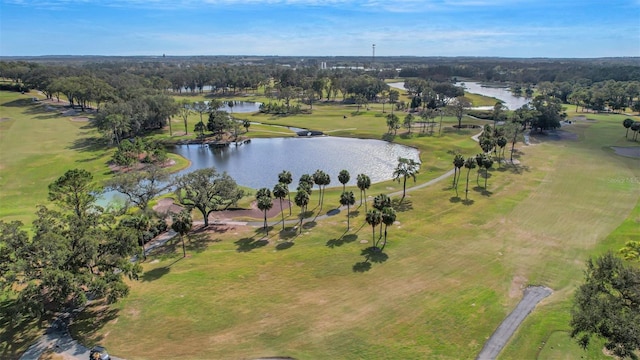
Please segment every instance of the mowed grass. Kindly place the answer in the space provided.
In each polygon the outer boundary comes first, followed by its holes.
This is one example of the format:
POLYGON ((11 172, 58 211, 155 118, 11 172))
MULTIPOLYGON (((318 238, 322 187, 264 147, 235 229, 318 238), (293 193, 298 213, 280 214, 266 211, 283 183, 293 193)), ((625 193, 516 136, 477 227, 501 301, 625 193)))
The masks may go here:
MULTIPOLYGON (((22 95, 20 93, 0 92, 0 109, 3 120, 0 124, 0 218, 6 221, 19 220, 28 223, 34 218, 35 204, 45 204, 47 200, 47 185, 63 174, 67 170, 78 167, 92 172, 96 180, 106 179, 108 170, 107 162, 112 154, 104 148, 99 140, 100 135, 85 121, 73 121, 73 116, 64 116, 59 113, 66 109, 47 110, 45 104, 32 102, 33 93, 22 95)), ((74 117, 84 117, 83 113, 74 117)))
MULTIPOLYGON (((141 281, 131 281, 131 295, 112 307, 91 306, 71 328, 85 344, 104 343, 114 354, 133 359, 170 358, 249 358, 263 356, 292 356, 300 359, 331 358, 440 358, 447 359, 474 358, 495 328, 521 297, 521 289, 530 283, 551 286, 556 292, 536 309, 504 352, 502 358, 536 358, 541 348, 571 358, 584 354, 569 341, 562 352, 543 346, 555 332, 566 331, 571 292, 581 281, 585 258, 608 248, 616 249, 638 233, 639 160, 615 156, 608 146, 638 145, 624 140, 623 116, 588 116, 596 120, 567 127, 579 140, 543 140, 531 146, 518 146, 522 167, 491 170, 487 194, 475 185, 475 170, 471 171, 471 203, 462 203, 449 188, 451 178, 427 188, 409 192, 398 214, 398 224, 389 227, 389 242, 383 254, 366 258, 365 249, 371 245, 371 227, 365 224, 363 207, 352 207, 351 230, 347 235, 345 211, 324 220, 305 219, 303 235, 280 231, 277 224, 266 238, 260 229, 232 225, 212 234, 195 233, 187 243, 189 256, 183 260, 178 239, 146 262, 141 281)), ((62 174, 66 166, 95 169, 98 178, 106 177, 107 154, 71 146, 83 139, 99 136, 85 125, 40 109, 29 100, 13 104, 20 94, 0 93, 5 98, 0 121, 2 154, 1 212, 16 211, 32 216, 35 203, 46 202, 46 185, 62 174), (13 209, 5 206, 6 175, 23 187, 21 175, 34 165, 31 189, 42 192, 37 199, 28 193, 13 209), (41 120, 59 119, 36 137, 29 138, 41 120), (52 137, 57 138, 40 154, 34 152, 52 137), (31 150, 44 164, 26 161, 31 150), (5 138, 13 138, 14 146, 5 148, 5 138), (16 119, 23 119, 25 126, 15 127, 16 119)), ((314 114, 279 117, 243 114, 253 121, 323 130, 335 135, 388 139, 381 103, 367 109, 324 104, 314 106, 314 114)), ((418 184, 451 170, 451 150, 459 150, 467 157, 480 151, 470 138, 472 131, 450 131, 455 119, 444 117, 442 136, 405 136, 402 128, 392 140, 421 149, 422 167, 418 184)), ((397 181, 374 184, 368 196, 401 190, 397 181)), ((322 214, 336 207, 341 188, 328 189, 322 214)), ((285 129, 254 124, 247 135, 265 136, 285 129)), ((308 207, 318 214, 316 189, 308 207)), ((173 128, 176 132, 182 120, 174 118, 173 128)), ((25 347, 15 346, 10 350, 16 354, 25 347)), ((462 197, 466 169, 461 178, 462 197)), ((340 186, 335 177, 331 186, 340 186)), ((197 114, 188 121, 200 120, 197 114)))
MULTIPOLYGON (((396 224, 389 228, 389 243, 383 253, 366 259, 366 248, 371 245, 371 228, 365 224, 363 207, 353 209, 352 230, 345 234, 346 222, 344 211, 328 219, 315 221, 311 217, 301 236, 275 228, 267 238, 260 229, 237 226, 219 229, 217 233, 191 235, 187 258, 182 259, 177 242, 148 261, 141 280, 131 282, 131 295, 111 308, 110 321, 86 326, 96 313, 89 312, 75 325, 86 343, 102 342, 115 354, 136 359, 179 358, 250 358, 264 356, 290 356, 301 359, 421 358, 440 359, 474 358, 498 324, 513 309, 526 285, 546 285, 556 292, 540 304, 501 355, 505 359, 537 358, 545 343, 558 342, 556 332, 566 330, 572 292, 581 281, 584 261, 592 254, 619 247, 624 238, 637 234, 637 209, 640 190, 635 179, 640 178, 639 160, 617 156, 607 147, 634 145, 624 140, 621 116, 592 116, 597 122, 581 123, 562 129, 578 135, 577 140, 544 140, 520 148, 521 167, 490 170, 489 193, 474 185, 475 169, 471 174, 471 202, 465 203, 454 197, 449 180, 408 193, 396 224), (615 241, 607 239, 620 225, 624 228, 615 241)), ((574 358, 585 354, 570 341, 561 349, 543 349, 557 358, 574 358)), ((395 189, 398 184, 384 183, 368 194, 395 189)), ((465 155, 475 154, 475 148, 463 148, 465 155)), ((422 161, 435 159, 427 154, 422 161)))

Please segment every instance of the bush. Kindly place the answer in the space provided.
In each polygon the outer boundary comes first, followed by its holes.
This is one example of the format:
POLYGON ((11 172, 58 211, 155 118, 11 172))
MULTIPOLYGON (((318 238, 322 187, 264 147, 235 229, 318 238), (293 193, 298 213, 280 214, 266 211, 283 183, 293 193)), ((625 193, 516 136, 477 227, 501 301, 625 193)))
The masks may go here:
POLYGON ((466 113, 470 116, 485 120, 493 120, 493 114, 491 111, 477 110, 470 110, 466 113))
POLYGON ((5 91, 23 92, 27 92, 31 90, 26 86, 21 84, 14 83, 10 84, 6 83, 0 83, 0 90, 5 91))

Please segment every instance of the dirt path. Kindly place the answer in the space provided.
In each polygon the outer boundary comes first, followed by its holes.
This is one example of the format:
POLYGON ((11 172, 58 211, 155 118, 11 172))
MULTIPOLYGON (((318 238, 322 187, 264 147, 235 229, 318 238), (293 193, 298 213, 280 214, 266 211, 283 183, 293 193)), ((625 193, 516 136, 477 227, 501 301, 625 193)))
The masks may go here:
POLYGON ((503 321, 486 343, 476 359, 479 360, 494 360, 504 347, 509 339, 515 332, 522 322, 541 300, 547 297, 553 292, 550 288, 541 286, 533 286, 525 289, 523 298, 516 307, 503 321))

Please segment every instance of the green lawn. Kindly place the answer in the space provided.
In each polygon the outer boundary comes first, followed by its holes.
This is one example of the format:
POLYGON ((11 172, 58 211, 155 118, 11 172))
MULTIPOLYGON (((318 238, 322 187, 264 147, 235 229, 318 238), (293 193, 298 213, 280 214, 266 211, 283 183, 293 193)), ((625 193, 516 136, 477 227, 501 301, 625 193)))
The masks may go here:
MULTIPOLYGON (((555 333, 567 331, 569 300, 574 287, 581 282, 584 259, 604 248, 617 248, 622 240, 611 243, 607 238, 621 223, 629 231, 638 222, 637 214, 627 219, 637 206, 640 193, 636 183, 614 180, 639 178, 638 159, 620 158, 607 149, 611 145, 627 145, 618 116, 600 116, 595 123, 578 124, 567 128, 579 139, 558 141, 545 140, 531 146, 520 146, 521 169, 494 169, 489 180, 490 197, 473 190, 470 196, 474 203, 467 206, 453 198, 448 181, 410 193, 396 225, 389 229, 390 242, 383 255, 366 263, 361 251, 371 244, 371 228, 363 222, 363 209, 355 208, 351 231, 343 237, 346 221, 344 213, 308 225, 300 236, 272 231, 267 242, 260 230, 232 226, 208 237, 202 234, 191 237, 189 257, 183 260, 170 248, 146 264, 142 281, 132 283, 131 295, 109 310, 118 319, 97 324, 97 331, 88 333, 86 342, 100 341, 120 355, 140 359, 165 358, 250 358, 262 356, 290 356, 301 359, 420 358, 449 359, 474 358, 494 329, 520 299, 522 287, 531 284, 549 285, 556 292, 539 306, 500 357, 507 359, 533 358, 547 354, 556 358, 574 358, 585 354, 569 340, 555 333), (559 348, 542 344, 560 342, 559 348)), ((442 172, 447 162, 423 150, 425 163, 442 163, 442 172)), ((397 183, 380 184, 370 194, 398 189, 397 183)), ((406 139, 424 149, 438 139, 406 139)), ((80 321, 78 330, 91 328, 80 321)), ((464 148, 466 154, 475 153, 475 148, 464 148)), ((432 177, 428 171, 418 181, 432 177)), ((586 354, 598 354, 597 347, 586 354)))
MULTIPOLYGON (((398 223, 389 228, 389 243, 382 254, 374 254, 366 261, 366 248, 371 245, 372 230, 364 221, 364 208, 352 207, 351 231, 347 233, 345 211, 323 220, 306 219, 302 235, 272 230, 266 238, 260 229, 237 226, 221 227, 218 232, 192 234, 188 243, 188 257, 183 259, 177 240, 147 260, 140 281, 131 281, 131 294, 115 306, 92 305, 75 323, 71 330, 86 344, 103 343, 113 354, 131 359, 254 358, 264 356, 290 356, 300 359, 336 358, 441 359, 474 358, 488 337, 520 299, 524 285, 547 285, 556 291, 533 312, 500 356, 505 359, 598 357, 597 346, 585 353, 565 336, 572 292, 581 281, 584 261, 591 255, 620 247, 626 239, 638 233, 640 160, 616 156, 608 147, 637 145, 624 140, 623 116, 588 115, 596 121, 580 122, 564 129, 578 136, 576 140, 536 140, 531 146, 518 145, 521 166, 491 169, 487 193, 475 185, 475 170, 471 172, 469 203, 456 198, 448 179, 433 186, 409 192, 398 213, 398 223)), ((46 184, 74 165, 97 171, 103 177, 108 156, 99 151, 67 149, 76 139, 96 135, 83 125, 58 116, 53 127, 29 140, 36 160, 51 164, 50 157, 60 153, 61 168, 43 169, 36 165, 22 166, 30 148, 13 139, 34 132, 40 112, 28 113, 33 105, 2 106, 1 136, 3 176, 0 186, 3 220, 14 209, 5 205, 5 192, 11 189, 14 199, 24 199, 15 217, 25 217, 39 199, 34 196, 20 197, 21 187, 4 179, 10 175, 16 183, 30 170, 34 173, 32 188, 46 197, 46 184), (45 156, 38 152, 48 137, 60 136, 45 156), (15 127, 20 118, 32 126, 15 127), (4 144, 11 137, 14 146, 4 144), (59 134, 64 126, 66 137, 59 134)), ((243 115, 255 122, 311 128, 343 136, 382 138, 387 129, 381 105, 370 106, 370 110, 319 103, 312 114, 281 117, 265 115, 243 115)), ((451 131, 454 118, 445 118, 443 136, 405 136, 402 128, 393 141, 420 148, 423 165, 417 183, 422 183, 452 169, 450 149, 471 156, 480 151, 469 131, 451 131)), ((375 184, 367 195, 401 190, 397 181, 375 184)), ((328 189, 323 213, 336 206, 341 188, 328 189)), ((252 125, 248 135, 263 136, 283 128, 252 125)), ((3 104, 14 100, 15 94, 0 93, 3 104)), ((309 209, 317 212, 317 191, 313 193, 309 209)), ((460 194, 464 196, 465 169, 461 178, 460 194)))

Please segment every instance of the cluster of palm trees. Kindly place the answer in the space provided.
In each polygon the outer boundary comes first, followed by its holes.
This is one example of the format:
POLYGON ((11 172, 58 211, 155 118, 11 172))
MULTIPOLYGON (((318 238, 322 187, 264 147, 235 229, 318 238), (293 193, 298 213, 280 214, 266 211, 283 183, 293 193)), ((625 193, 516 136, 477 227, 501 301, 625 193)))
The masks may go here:
MULTIPOLYGON (((371 187, 371 178, 365 174, 357 174, 357 186, 360 191, 360 206, 364 203, 367 223, 372 226, 374 237, 373 242, 375 248, 379 246, 380 241, 383 241, 382 249, 386 245, 387 237, 387 227, 393 224, 396 219, 396 212, 391 206, 391 200, 387 195, 381 194, 375 197, 373 203, 373 209, 367 211, 366 196, 366 191, 371 187), (375 228, 380 225, 379 237, 375 240, 375 228), (384 238, 383 235, 383 224, 384 226, 384 238)), ((261 188, 256 193, 256 205, 264 214, 263 228, 268 232, 267 212, 273 208, 273 199, 279 199, 282 219, 282 230, 285 230, 285 219, 283 201, 287 197, 291 203, 291 195, 289 191, 289 186, 293 181, 291 172, 284 170, 278 174, 278 182, 273 189, 261 188)), ((324 192, 326 187, 331 181, 330 175, 321 170, 317 170, 313 175, 303 174, 299 179, 294 200, 295 205, 300 207, 300 219, 299 228, 301 233, 304 218, 309 204, 313 186, 317 185, 319 189, 318 204, 321 210, 324 202, 324 192)), ((341 170, 338 176, 338 181, 343 185, 343 190, 339 200, 341 206, 347 206, 347 231, 350 231, 350 209, 356 202, 355 193, 350 190, 346 191, 346 184, 352 179, 348 170, 341 170)), ((293 212, 289 207, 289 216, 293 212)))
MULTIPOLYGON (((382 251, 387 243, 387 228, 396 221, 396 212, 391 205, 391 199, 385 194, 377 195, 373 200, 373 208, 367 211, 366 192, 371 187, 371 178, 365 174, 357 174, 357 186, 360 191, 360 207, 364 203, 366 216, 365 221, 372 227, 373 241, 373 248, 382 251), (376 229, 380 225, 378 237, 376 239, 376 229)), ((323 206, 325 189, 331 182, 331 176, 320 169, 312 174, 304 174, 299 178, 294 199, 294 204, 300 208, 300 222, 298 227, 302 233, 303 223, 314 185, 317 185, 319 190, 318 205, 321 211, 323 206)), ((279 199, 282 219, 282 230, 285 230, 285 216, 282 202, 287 197, 291 205, 291 195, 289 191, 289 186, 293 181, 291 172, 284 170, 278 174, 278 182, 273 189, 261 188, 256 193, 256 200, 257 206, 264 214, 263 228, 268 232, 267 212, 273 207, 273 198, 279 199)), ((394 179, 399 181, 403 180, 403 193, 401 201, 405 199, 407 179, 411 177, 415 180, 420 164, 413 159, 399 158, 397 167, 394 172, 394 179)), ((340 206, 347 206, 347 233, 350 229, 350 207, 356 204, 355 192, 346 189, 346 184, 352 179, 348 170, 341 170, 338 175, 338 179, 343 188, 339 200, 340 206)), ((290 205, 289 216, 292 213, 290 205)))
POLYGON ((629 129, 630 129, 634 132, 632 136, 632 140, 637 141, 638 135, 639 132, 640 134, 640 122, 634 120, 630 118, 627 118, 623 120, 623 125, 626 129, 625 139, 626 138, 628 138, 628 133, 629 129))
POLYGON ((504 159, 504 149, 508 141, 504 135, 502 128, 493 128, 489 125, 486 125, 484 130, 478 140, 480 146, 483 152, 470 157, 464 158, 461 154, 456 152, 453 159, 454 171, 453 183, 452 186, 456 192, 456 197, 459 197, 458 189, 459 179, 462 172, 462 167, 467 169, 465 196, 465 200, 468 200, 470 170, 478 167, 476 182, 480 187, 479 178, 481 170, 484 169, 484 176, 485 180, 484 185, 485 192, 487 188, 488 170, 493 167, 494 161, 491 154, 492 151, 496 157, 499 164, 501 163, 501 152, 504 159))
POLYGON ((383 250, 387 242, 387 227, 393 224, 396 220, 396 213, 391 204, 391 200, 386 194, 381 194, 374 197, 373 204, 373 208, 366 213, 366 221, 372 228, 372 240, 373 248, 383 250), (376 227, 380 225, 378 239, 376 239, 376 227), (382 247, 379 247, 379 243, 383 239, 382 247), (383 238, 382 234, 384 224, 384 238, 383 238))

